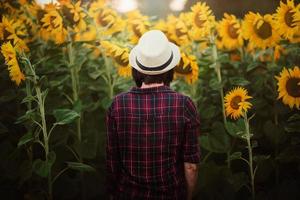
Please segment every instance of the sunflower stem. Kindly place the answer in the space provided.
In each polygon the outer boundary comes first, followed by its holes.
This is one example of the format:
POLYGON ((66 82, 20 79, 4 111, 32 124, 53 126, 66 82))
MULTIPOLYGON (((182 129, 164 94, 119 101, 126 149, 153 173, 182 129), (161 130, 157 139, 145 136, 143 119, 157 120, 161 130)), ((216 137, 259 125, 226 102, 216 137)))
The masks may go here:
POLYGON ((45 115, 45 100, 43 97, 43 95, 40 87, 38 83, 38 78, 35 72, 35 70, 31 63, 29 59, 24 55, 24 59, 26 62, 33 76, 34 86, 34 87, 36 94, 39 109, 39 113, 41 118, 42 123, 41 127, 43 135, 43 143, 41 142, 43 145, 45 153, 45 160, 47 168, 48 174, 47 173, 48 187, 48 199, 51 200, 52 200, 52 188, 51 171, 51 167, 49 161, 49 140, 48 136, 46 120, 45 115))
MULTIPOLYGON (((73 98, 72 102, 74 107, 74 104, 78 102, 79 98, 80 85, 79 78, 79 71, 78 67, 75 62, 75 58, 72 40, 69 36, 69 41, 70 41, 67 47, 68 51, 69 66, 71 78, 72 86, 73 98)), ((80 110, 79 113, 78 111, 79 117, 76 121, 76 125, 77 137, 79 143, 79 147, 78 154, 79 162, 81 163, 83 162, 82 153, 82 149, 81 151, 82 145, 81 146, 82 141, 81 122, 81 118, 82 114, 80 110)), ((82 190, 81 195, 82 200, 86 199, 85 190, 86 192, 84 181, 83 173, 81 172, 80 171, 81 186, 82 190)))
MULTIPOLYGON (((226 116, 225 112, 224 97, 223 85, 222 82, 221 67, 219 62, 218 61, 218 55, 216 43, 215 38, 215 36, 211 36, 212 48, 212 55, 213 63, 215 67, 215 71, 217 75, 219 85, 219 89, 221 101, 222 106, 223 122, 226 128, 227 122, 226 116)), ((231 149, 229 149, 226 154, 227 154, 227 166, 230 170, 231 164, 230 156, 231 152, 231 149)))
POLYGON ((251 136, 249 126, 249 121, 245 112, 244 115, 244 120, 246 135, 247 145, 248 149, 249 163, 249 168, 251 183, 251 189, 252 199, 254 200, 255 198, 255 185, 254 181, 255 177, 254 178, 253 162, 253 158, 251 142, 251 136))
POLYGON ((113 73, 110 73, 110 67, 109 69, 110 65, 109 64, 106 56, 104 56, 105 68, 105 73, 107 81, 108 87, 108 97, 112 100, 114 96, 114 86, 115 84, 113 76, 112 78, 111 75, 113 73))

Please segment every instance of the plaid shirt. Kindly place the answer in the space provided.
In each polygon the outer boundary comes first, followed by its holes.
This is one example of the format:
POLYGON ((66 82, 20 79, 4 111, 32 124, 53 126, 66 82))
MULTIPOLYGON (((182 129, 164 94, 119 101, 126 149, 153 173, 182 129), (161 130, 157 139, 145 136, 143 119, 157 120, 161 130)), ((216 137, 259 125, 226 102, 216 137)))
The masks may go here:
POLYGON ((166 86, 159 86, 161 87, 147 88, 143 89, 134 87, 128 92, 117 95, 107 113, 106 121, 107 131, 106 163, 107 169, 107 180, 108 194, 113 195, 115 199, 179 199, 181 200, 186 199, 186 186, 183 162, 198 163, 200 158, 198 142, 197 138, 198 134, 199 121, 197 111, 191 99, 172 90, 166 86))

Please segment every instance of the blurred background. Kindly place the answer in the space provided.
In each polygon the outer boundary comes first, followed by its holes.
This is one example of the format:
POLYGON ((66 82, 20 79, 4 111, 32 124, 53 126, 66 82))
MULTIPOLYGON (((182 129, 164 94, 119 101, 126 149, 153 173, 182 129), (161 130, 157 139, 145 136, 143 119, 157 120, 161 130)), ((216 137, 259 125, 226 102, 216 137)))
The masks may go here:
MULTIPOLYGON (((114 7, 120 12, 126 12, 137 8, 143 12, 141 13, 151 16, 165 17, 171 13, 177 14, 183 11, 189 10, 192 5, 200 1, 194 0, 110 0, 114 7)), ((222 18, 224 11, 233 14, 239 17, 244 16, 250 9, 254 12, 258 12, 262 14, 274 12, 279 4, 280 0, 202 0, 202 2, 206 2, 212 9, 217 18, 218 19, 222 18)), ((41 4, 50 2, 56 0, 38 0, 41 4)), ((85 1, 91 1, 89 0, 82 0, 85 1)))

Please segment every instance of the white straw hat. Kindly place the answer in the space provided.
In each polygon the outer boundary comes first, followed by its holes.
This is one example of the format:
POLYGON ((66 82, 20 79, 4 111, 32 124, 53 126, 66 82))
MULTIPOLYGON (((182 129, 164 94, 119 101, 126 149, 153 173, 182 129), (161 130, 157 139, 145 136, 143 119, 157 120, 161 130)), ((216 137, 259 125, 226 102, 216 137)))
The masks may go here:
POLYGON ((158 30, 152 30, 143 34, 139 40, 138 44, 131 50, 129 57, 129 62, 131 66, 140 72, 144 74, 151 75, 155 75, 164 73, 170 70, 176 66, 179 62, 181 57, 179 47, 173 43, 169 42, 167 38, 164 33, 158 30))

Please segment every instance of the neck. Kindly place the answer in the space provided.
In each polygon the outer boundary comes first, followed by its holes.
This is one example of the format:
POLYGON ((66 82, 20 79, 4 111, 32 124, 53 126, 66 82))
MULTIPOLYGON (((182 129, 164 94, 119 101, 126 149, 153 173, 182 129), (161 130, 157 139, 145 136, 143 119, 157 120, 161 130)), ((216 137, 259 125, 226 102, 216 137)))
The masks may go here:
POLYGON ((159 83, 145 84, 143 81, 141 88, 149 88, 163 86, 164 84, 163 83, 159 83))

